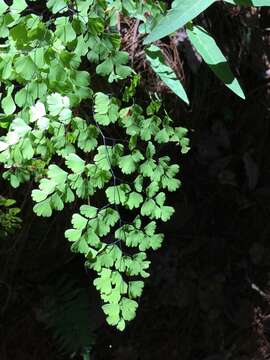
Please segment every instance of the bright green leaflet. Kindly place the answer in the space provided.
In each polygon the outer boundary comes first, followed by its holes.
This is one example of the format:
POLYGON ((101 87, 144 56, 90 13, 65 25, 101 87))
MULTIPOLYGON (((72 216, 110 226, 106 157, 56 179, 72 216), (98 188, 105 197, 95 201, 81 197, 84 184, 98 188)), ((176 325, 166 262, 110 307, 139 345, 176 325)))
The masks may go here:
POLYGON ((215 41, 212 37, 206 30, 199 26, 194 26, 192 25, 187 27, 187 33, 191 42, 196 49, 210 68, 224 83, 228 88, 237 94, 241 98, 245 99, 245 96, 238 81, 233 74, 226 59, 217 45, 215 41))
POLYGON ((181 83, 177 78, 176 75, 171 68, 167 65, 165 63, 163 55, 160 49, 156 45, 152 45, 145 50, 146 54, 146 57, 155 73, 159 76, 164 83, 179 97, 185 102, 189 105, 189 101, 186 93, 181 83))

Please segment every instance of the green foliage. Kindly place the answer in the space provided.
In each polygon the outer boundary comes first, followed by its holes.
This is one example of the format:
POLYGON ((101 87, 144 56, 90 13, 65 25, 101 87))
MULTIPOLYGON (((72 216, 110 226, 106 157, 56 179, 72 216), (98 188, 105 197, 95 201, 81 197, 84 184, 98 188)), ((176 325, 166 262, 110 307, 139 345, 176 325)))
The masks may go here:
POLYGON ((161 18, 151 32, 146 38, 144 42, 146 44, 148 44, 172 33, 178 29, 182 27, 191 21, 216 1, 214 0, 174 0, 171 8, 165 16, 161 18))
MULTIPOLYGON (((144 74, 139 75, 130 67, 129 54, 123 50, 118 23, 120 13, 129 18, 139 20, 139 33, 146 34, 145 45, 172 33, 180 27, 186 26, 190 39, 211 69, 222 79, 231 90, 244 97, 240 87, 230 71, 225 59, 211 36, 198 26, 193 26, 191 21, 215 1, 209 0, 193 1, 189 0, 174 1, 172 9, 164 16, 165 6, 162 1, 123 1, 79 0, 75 2, 66 0, 47 0, 44 5, 44 18, 38 2, 18 0, 9 5, 0 0, 0 79, 2 87, 0 125, 3 131, 0 140, 0 162, 4 168, 3 177, 15 188, 28 181, 33 181, 36 185, 32 192, 33 210, 38 216, 49 217, 56 211, 62 211, 71 203, 75 212, 72 217, 70 228, 65 231, 65 236, 71 245, 71 250, 84 256, 87 267, 97 273, 93 283, 100 294, 108 323, 122 330, 135 316, 145 279, 149 276, 149 251, 159 249, 165 236, 157 231, 158 222, 169 220, 175 211, 167 202, 167 194, 177 190, 182 184, 177 177, 180 169, 168 156, 162 154, 164 144, 176 145, 184 155, 190 148, 186 129, 170 118, 157 94, 150 99, 139 103, 136 93, 144 74)), ((188 99, 183 87, 173 71, 165 61, 161 48, 151 45, 144 49, 146 57, 153 70, 173 92, 188 104, 188 99)))
POLYGON ((21 219, 18 215, 20 214, 20 209, 16 207, 12 206, 16 204, 16 201, 12 199, 9 199, 2 197, 0 199, 0 238, 3 239, 10 235, 14 234, 20 227, 21 225, 22 220, 21 219))
POLYGON ((146 51, 146 56, 151 66, 155 72, 168 87, 177 95, 184 101, 189 105, 189 101, 185 91, 181 83, 177 78, 176 74, 173 71, 165 62, 162 53, 158 47, 152 44, 146 51))
MULTIPOLYGON (((144 44, 149 44, 171 34, 182 27, 186 27, 189 38, 194 47, 202 57, 204 61, 208 64, 212 71, 221 79, 224 84, 240 97, 245 99, 245 96, 237 79, 236 79, 231 71, 226 59, 217 45, 215 41, 207 31, 201 27, 192 25, 192 21, 215 2, 214 0, 174 0, 172 4, 172 8, 163 16, 157 22, 148 36, 144 39, 144 44)), ((270 0, 253 0, 226 0, 224 1, 235 5, 258 6, 270 6, 270 0)), ((178 81, 178 87, 168 84, 168 79, 167 81, 158 74, 165 83, 180 97, 187 103, 187 96, 178 81)), ((153 60, 148 54, 148 60, 150 61, 154 71, 158 73, 156 69, 158 63, 153 67, 153 60)), ((153 53, 153 45, 147 50, 153 53)), ((158 52, 156 46, 154 52, 158 52)))
POLYGON ((224 83, 227 86, 241 98, 246 98, 237 80, 234 76, 228 64, 226 59, 218 47, 215 41, 211 36, 206 30, 199 26, 192 26, 192 25, 187 28, 187 33, 191 42, 196 49, 210 68, 224 83))

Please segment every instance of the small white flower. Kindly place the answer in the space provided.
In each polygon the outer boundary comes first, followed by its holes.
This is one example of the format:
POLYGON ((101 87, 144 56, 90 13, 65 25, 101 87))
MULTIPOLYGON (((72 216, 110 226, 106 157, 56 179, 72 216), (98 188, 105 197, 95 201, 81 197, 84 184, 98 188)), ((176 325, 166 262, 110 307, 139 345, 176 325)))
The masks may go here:
POLYGON ((31 106, 30 111, 30 122, 35 122, 40 119, 44 117, 45 117, 46 113, 45 107, 43 103, 39 101, 37 101, 37 103, 33 106, 31 106))

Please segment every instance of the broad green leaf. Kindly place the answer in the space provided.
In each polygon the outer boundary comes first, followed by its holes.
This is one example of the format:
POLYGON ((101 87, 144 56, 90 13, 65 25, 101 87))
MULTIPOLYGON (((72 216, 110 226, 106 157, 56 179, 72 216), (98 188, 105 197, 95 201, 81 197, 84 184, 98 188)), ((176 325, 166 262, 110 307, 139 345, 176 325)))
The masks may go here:
POLYGON ((38 70, 38 69, 33 61, 30 56, 26 55, 28 56, 22 56, 18 57, 15 61, 15 70, 23 79, 27 80, 31 80, 34 76, 34 75, 38 70))
POLYGON ((64 43, 68 43, 76 39, 76 33, 68 17, 60 17, 55 20, 56 29, 55 32, 56 36, 58 36, 64 43))
MULTIPOLYGON (((164 237, 164 235, 162 234, 155 234, 149 237, 150 242, 149 247, 150 247, 154 250, 156 250, 160 248, 162 244, 164 237)), ((143 251, 144 249, 140 247, 138 248, 143 251)))
POLYGON ((105 60, 96 67, 96 70, 97 74, 104 76, 110 75, 113 71, 114 67, 114 64, 111 58, 109 58, 105 60))
POLYGON ((149 159, 153 157, 154 156, 156 152, 154 144, 151 142, 149 142, 147 146, 146 152, 146 156, 148 160, 149 159))
POLYGON ((65 231, 65 236, 69 241, 73 242, 78 241, 81 237, 81 230, 77 229, 69 229, 65 231))
POLYGON ((124 320, 129 321, 134 319, 136 314, 136 309, 137 311, 138 304, 136 301, 123 297, 120 304, 120 307, 124 320))
MULTIPOLYGON (((120 308, 119 304, 112 303, 110 304, 106 304, 102 306, 102 308, 104 312, 107 316, 106 321, 107 319, 108 324, 112 325, 116 325, 119 323, 120 317, 120 308)), ((120 329, 122 329, 122 326, 120 326, 120 329)))
POLYGON ((83 254, 86 256, 87 256, 90 250, 90 248, 87 243, 84 237, 82 237, 71 245, 71 251, 78 253, 83 254))
POLYGON ((143 155, 138 150, 134 150, 132 154, 123 156, 119 158, 118 165, 121 170, 123 173, 124 174, 128 174, 128 175, 132 173, 136 170, 138 162, 139 162, 144 159, 143 155))
POLYGON ((61 112, 65 109, 69 109, 70 103, 69 98, 66 96, 62 96, 58 93, 54 93, 52 94, 47 96, 47 101, 49 109, 49 111, 52 116, 56 116, 61 114, 61 112))
POLYGON ((99 213, 100 216, 103 217, 103 220, 106 225, 113 226, 116 224, 119 219, 119 215, 118 211, 115 210, 111 208, 108 208, 101 210, 99 213))
POLYGON ((142 192, 143 188, 143 177, 142 175, 138 175, 135 180, 134 183, 135 190, 138 192, 142 192))
POLYGON ((245 99, 245 96, 238 81, 233 74, 226 59, 217 45, 215 41, 209 33, 200 26, 192 26, 192 25, 187 28, 187 33, 190 40, 193 45, 204 60, 209 66, 214 73, 223 81, 226 86, 240 97, 245 99))
POLYGON ((133 73, 134 73, 134 72, 131 67, 124 65, 116 65, 115 69, 116 73, 116 74, 120 77, 118 78, 122 80, 125 79, 133 73))
POLYGON ((67 167, 73 171, 73 173, 77 174, 81 174, 85 169, 85 161, 80 158, 77 154, 73 153, 71 154, 69 154, 66 158, 66 162, 67 167))
MULTIPOLYGON (((90 33, 90 34, 95 35, 97 35, 103 32, 104 30, 104 20, 101 18, 98 17, 88 18, 88 25, 90 33)), ((90 4, 91 6, 91 2, 88 1, 88 8, 90 4)), ((85 3, 87 3, 86 1, 85 3)), ((87 12, 86 13, 87 15, 87 12)))
POLYGON ((54 14, 58 12, 62 12, 66 10, 67 8, 67 0, 48 0, 47 3, 47 7, 52 10, 52 11, 54 14))
POLYGON ((69 98, 65 95, 64 97, 57 93, 53 93, 53 94, 48 96, 47 98, 48 108, 49 106, 49 111, 52 116, 58 116, 58 120, 65 125, 69 124, 71 120, 72 112, 69 108, 70 104, 69 98))
POLYGON ((25 138, 22 143, 21 147, 21 151, 23 155, 23 158, 27 160, 31 160, 33 158, 34 154, 34 150, 32 146, 31 140, 29 138, 25 138))
POLYGON ((163 189, 164 188, 165 188, 169 189, 167 190, 172 192, 177 190, 180 186, 181 185, 181 181, 179 179, 169 178, 168 176, 164 175, 161 179, 163 189))
POLYGON ((149 177, 151 178, 156 167, 155 161, 151 159, 148 159, 150 160, 146 160, 143 164, 140 165, 140 173, 145 177, 149 177))
POLYGON ((146 189, 146 193, 149 198, 150 198, 154 197, 159 190, 160 188, 159 183, 155 181, 151 182, 149 186, 146 189))
POLYGON ((164 143, 168 143, 170 140, 170 135, 167 129, 165 128, 164 128, 158 132, 155 137, 155 139, 159 144, 164 143))
POLYGON ((16 204, 16 200, 12 199, 1 198, 0 201, 0 206, 10 207, 11 206, 15 204, 16 204))
POLYGON ((101 297, 103 301, 111 303, 119 303, 119 302, 121 298, 121 294, 119 290, 119 288, 115 287, 115 289, 114 287, 109 295, 105 294, 101 294, 101 297))
POLYGON ((127 195, 130 191, 131 190, 128 184, 121 184, 121 185, 111 186, 106 189, 106 194, 108 199, 111 204, 115 204, 118 205, 120 204, 125 205, 127 199, 127 195))
POLYGON ((21 107, 25 106, 28 102, 29 98, 29 94, 27 90, 28 89, 22 88, 15 94, 15 101, 17 105, 21 107))
POLYGON ((161 212, 160 215, 156 216, 156 218, 159 218, 160 217, 163 222, 165 222, 169 220, 174 213, 175 211, 173 207, 169 206, 164 206, 160 208, 161 212))
POLYGON ((182 27, 191 21, 216 1, 214 0, 174 0, 172 7, 158 22, 151 32, 144 41, 144 44, 148 44, 155 41, 160 39, 174 32, 178 29, 182 27))
POLYGON ((74 194, 69 187, 66 187, 66 190, 63 195, 63 201, 64 199, 65 203, 69 203, 73 202, 75 198, 74 195, 74 194))
POLYGON ((20 135, 14 131, 9 131, 6 136, 6 141, 8 145, 14 145, 18 143, 20 139, 20 135))
POLYGON ((8 6, 5 2, 4 0, 0 0, 0 15, 3 15, 8 8, 8 6))
POLYGON ((46 112, 44 104, 42 102, 38 101, 35 105, 31 106, 30 111, 30 122, 35 122, 39 119, 45 116, 46 114, 46 112))
POLYGON ((46 113, 45 107, 43 103, 39 101, 37 101, 35 105, 31 106, 30 111, 30 122, 37 122, 37 125, 40 130, 47 130, 49 126, 49 120, 46 116, 45 117, 46 113))
POLYGON ((24 136, 29 132, 31 131, 31 127, 26 124, 24 120, 20 118, 16 118, 16 120, 15 118, 11 124, 10 129, 10 130, 14 131, 19 137, 23 137, 24 136))
POLYGON ((54 164, 51 164, 48 169, 48 176, 55 181, 58 185, 62 185, 66 182, 67 176, 68 174, 58 166, 54 164))
POLYGON ((163 206, 166 199, 166 196, 164 192, 160 192, 156 197, 155 199, 156 203, 160 206, 163 206))
POLYGON ((143 201, 143 196, 140 194, 136 192, 131 192, 128 197, 126 204, 130 210, 134 209, 135 208, 139 208, 141 204, 143 201))
POLYGON ((115 99, 111 98, 107 95, 100 92, 96 93, 95 100, 95 105, 94 107, 95 113, 94 117, 98 124, 106 126, 117 121, 118 117, 118 112, 119 108, 117 104, 115 103, 115 99))
POLYGON ((37 125, 39 129, 43 131, 43 130, 47 130, 49 127, 50 122, 48 118, 44 117, 41 117, 41 118, 37 120, 37 125))
POLYGON ((4 111, 6 115, 10 115, 14 113, 16 109, 16 106, 13 99, 11 94, 9 92, 8 95, 4 98, 2 99, 1 104, 4 111))
POLYGON ((20 13, 27 8, 27 2, 26 4, 25 0, 14 0, 12 6, 10 8, 11 11, 15 13, 20 13))
POLYGON ((128 285, 129 297, 134 298, 140 297, 142 294, 142 290, 143 292, 144 285, 143 281, 132 281, 128 283, 128 285))
MULTIPOLYGON (((41 191, 48 195, 54 192, 56 188, 57 184, 56 182, 50 179, 44 178, 45 179, 41 179, 39 187, 41 191)), ((34 200, 37 201, 39 200, 34 200)))
MULTIPOLYGON (((2 64, 1 65, 3 69, 2 72, 2 78, 5 79, 9 79, 13 71, 13 61, 14 55, 10 54, 4 54, 1 56, 1 60, 2 64)), ((1 13, 1 4, 0 6, 0 15, 1 13)))
POLYGON ((58 211, 62 211, 64 208, 64 203, 60 195, 56 192, 51 196, 51 204, 52 208, 58 211))
POLYGON ((0 152, 5 150, 8 149, 9 145, 9 144, 3 141, 0 141, 0 152))
POLYGON ((107 170, 107 171, 111 169, 112 155, 112 147, 110 146, 102 145, 98 147, 98 151, 94 158, 94 160, 96 164, 99 168, 103 170, 107 170))
POLYGON ((74 228, 79 230, 83 230, 86 226, 88 222, 88 220, 79 214, 74 214, 72 217, 72 218, 71 222, 74 228))
POLYGON ((117 326, 116 326, 118 330, 123 331, 125 328, 125 323, 124 319, 122 319, 118 322, 117 326))
POLYGON ((17 176, 16 177, 13 173, 10 178, 10 182, 12 187, 14 188, 18 188, 20 184, 20 180, 17 176))
POLYGON ((93 218, 95 218, 97 216, 98 210, 97 208, 89 205, 82 205, 80 208, 80 213, 90 219, 93 218))
POLYGON ((112 290, 112 286, 111 281, 112 271, 108 269, 102 269, 102 270, 99 277, 94 280, 94 284, 97 289, 101 291, 99 292, 106 294, 110 294, 112 290))
POLYGON ((45 65, 45 57, 44 59, 45 52, 44 48, 40 47, 42 48, 37 48, 33 50, 30 54, 31 58, 36 65, 39 69, 43 69, 45 65))
POLYGON ((132 256, 132 260, 128 265, 128 271, 131 276, 135 276, 140 275, 144 278, 148 277, 149 276, 149 272, 144 271, 148 269, 150 265, 150 261, 147 260, 146 253, 142 252, 141 252, 132 256))
POLYGON ((52 209, 50 204, 50 200, 48 199, 45 200, 40 202, 35 205, 33 209, 35 213, 39 216, 46 217, 50 217, 52 214, 52 209))
POLYGON ((47 198, 47 194, 44 192, 40 190, 39 190, 36 189, 32 191, 32 199, 36 202, 40 202, 46 199, 47 198))
POLYGON ((155 73, 159 76, 164 83, 179 97, 185 102, 189 105, 189 101, 186 93, 181 83, 172 69, 165 63, 163 55, 160 49, 156 45, 152 45, 147 49, 145 50, 146 54, 146 57, 155 73))
POLYGON ((149 199, 145 201, 141 208, 141 214, 144 216, 151 216, 153 214, 153 210, 154 211, 156 206, 154 201, 153 199, 149 199))

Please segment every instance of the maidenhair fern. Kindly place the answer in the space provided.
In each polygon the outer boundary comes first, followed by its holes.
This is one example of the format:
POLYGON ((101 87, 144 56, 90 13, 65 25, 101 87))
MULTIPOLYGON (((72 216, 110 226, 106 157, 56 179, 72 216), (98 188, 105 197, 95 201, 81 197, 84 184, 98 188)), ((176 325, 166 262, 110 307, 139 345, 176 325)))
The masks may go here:
POLYGON ((84 255, 87 267, 96 271, 94 285, 100 293, 108 323, 123 331, 127 322, 134 318, 144 286, 144 279, 148 277, 150 263, 147 252, 159 249, 165 236, 158 231, 158 222, 170 220, 175 210, 167 202, 168 193, 176 191, 181 184, 178 178, 180 167, 161 151, 165 144, 175 145, 184 154, 190 149, 186 129, 169 117, 158 96, 152 94, 147 104, 140 102, 136 92, 143 74, 138 75, 130 65, 129 55, 122 47, 120 17, 125 17, 137 22, 140 37, 146 36, 143 49, 146 60, 156 74, 175 94, 188 104, 188 96, 174 72, 165 61, 160 47, 149 43, 170 34, 184 26, 192 43, 205 61, 226 85, 240 96, 244 96, 239 84, 229 69, 226 60, 209 34, 202 28, 191 23, 194 18, 215 1, 174 0, 171 11, 165 12, 165 5, 162 1, 78 0, 49 0, 41 4, 37 1, 14 0, 8 4, 0 0, 0 79, 2 87, 0 126, 6 130, 0 140, 0 161, 4 168, 3 176, 15 189, 31 179, 37 184, 32 192, 34 211, 38 216, 49 217, 56 211, 61 211, 71 202, 78 208, 72 216, 70 228, 65 231, 65 236, 71 245, 71 250, 84 255), (110 85, 118 82, 117 87, 110 85))

